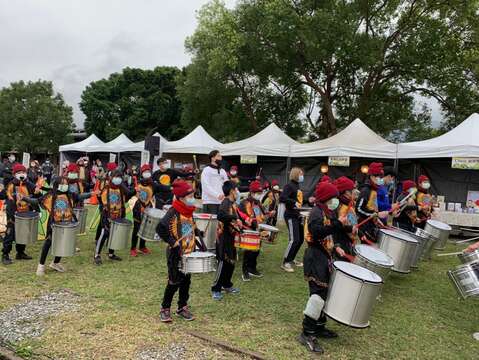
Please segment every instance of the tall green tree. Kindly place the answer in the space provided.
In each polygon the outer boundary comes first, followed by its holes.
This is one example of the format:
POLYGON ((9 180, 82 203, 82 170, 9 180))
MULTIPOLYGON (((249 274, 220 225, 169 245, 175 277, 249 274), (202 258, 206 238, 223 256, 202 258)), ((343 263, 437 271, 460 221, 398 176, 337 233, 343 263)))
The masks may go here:
POLYGON ((90 83, 83 92, 81 97, 80 108, 86 116, 84 127, 88 134, 94 133, 103 140, 111 140, 123 132, 134 141, 144 139, 146 135, 156 131, 169 139, 173 139, 183 134, 181 127, 179 126, 181 114, 181 104, 177 94, 177 78, 181 73, 179 69, 174 67, 157 67, 152 70, 146 70, 134 68, 126 68, 120 73, 112 73, 108 79, 103 79, 90 83))
POLYGON ((70 134, 74 128, 72 108, 65 103, 61 94, 55 93, 51 82, 47 81, 26 82, 20 81, 9 84, 11 85, 0 90, 0 151, 8 151, 15 150, 21 152, 37 153, 56 152, 59 146, 72 141, 70 134))

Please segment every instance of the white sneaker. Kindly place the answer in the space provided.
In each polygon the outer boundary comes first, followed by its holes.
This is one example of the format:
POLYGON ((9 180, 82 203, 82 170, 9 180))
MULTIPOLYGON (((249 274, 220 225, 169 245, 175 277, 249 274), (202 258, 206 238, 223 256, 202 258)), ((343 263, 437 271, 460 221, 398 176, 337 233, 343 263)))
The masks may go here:
POLYGON ((286 272, 293 273, 295 271, 291 264, 292 263, 285 263, 281 265, 281 269, 282 269, 286 272))
POLYGON ((479 332, 477 332, 473 334, 473 338, 478 341, 479 341, 479 332))
POLYGON ((55 263, 53 262, 48 266, 58 272, 61 272, 62 273, 66 271, 64 267, 59 263, 55 263))
POLYGON ((295 260, 293 260, 294 265, 297 267, 303 267, 303 263, 299 261, 295 260))
POLYGON ((37 277, 38 276, 44 276, 45 274, 45 265, 38 264, 36 272, 37 277))

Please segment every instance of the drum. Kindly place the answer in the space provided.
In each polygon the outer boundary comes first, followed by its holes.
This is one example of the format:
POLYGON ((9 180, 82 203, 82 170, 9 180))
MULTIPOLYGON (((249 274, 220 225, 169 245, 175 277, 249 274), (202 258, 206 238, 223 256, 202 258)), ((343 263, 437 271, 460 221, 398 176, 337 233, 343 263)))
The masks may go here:
POLYGON ((76 217, 79 224, 78 233, 80 235, 86 234, 86 226, 88 211, 86 208, 74 208, 73 211, 76 217))
POLYGON ((215 251, 216 247, 216 241, 218 224, 217 215, 204 213, 196 213, 192 215, 198 229, 204 232, 204 237, 203 239, 208 250, 215 251))
POLYGON ((379 233, 378 242, 378 247, 393 259, 394 263, 392 270, 401 273, 409 273, 414 257, 418 245, 418 241, 404 233, 399 231, 387 229, 381 229, 379 233))
POLYGON ((122 250, 128 248, 128 245, 131 238, 133 225, 130 220, 119 218, 121 219, 116 219, 111 221, 108 243, 108 248, 112 250, 122 250))
POLYGON ((426 239, 416 234, 400 228, 395 228, 396 230, 404 233, 417 241, 418 241, 418 245, 412 257, 411 267, 417 269, 420 261, 423 250, 423 248, 426 243, 426 239))
POLYGON ((434 236, 439 239, 435 246, 435 250, 444 250, 448 239, 449 239, 449 235, 452 229, 448 224, 435 220, 429 219, 431 220, 427 220, 424 231, 434 236))
POLYGON ((332 319, 342 324, 356 328, 365 328, 369 326, 369 321, 375 302, 381 291, 383 282, 380 276, 373 272, 358 265, 351 263, 339 261, 333 262, 333 270, 330 281, 328 294, 324 309, 324 312, 332 319))
POLYGON ((37 240, 38 236, 38 225, 40 214, 36 212, 16 212, 15 215, 15 240, 16 244, 23 245, 33 244, 37 240))
POLYGON ((438 240, 436 237, 430 234, 419 228, 416 229, 416 234, 424 239, 424 243, 422 247, 421 259, 426 260, 430 260, 432 256, 432 252, 434 249, 435 245, 438 240))
POLYGON ((464 253, 460 254, 457 255, 462 264, 467 264, 479 262, 479 250, 475 250, 475 251, 468 253, 462 252, 464 253))
POLYGON ((259 251, 260 249, 261 243, 260 234, 258 231, 244 230, 239 236, 235 238, 235 247, 247 250, 255 251, 259 251))
POLYGON ((143 213, 142 220, 138 234, 139 237, 147 241, 160 241, 160 239, 156 232, 157 227, 163 217, 166 213, 166 210, 159 209, 153 208, 146 208, 143 213))
POLYGON ((53 256, 65 257, 69 257, 74 256, 76 249, 76 243, 79 224, 78 222, 63 222, 59 223, 52 223, 52 244, 51 248, 53 256))
POLYGON ((392 258, 382 251, 374 247, 367 245, 359 244, 354 247, 356 255, 354 263, 364 268, 368 269, 377 274, 385 281, 387 278, 394 264, 392 258))
POLYGON ((262 231, 268 232, 268 234, 266 242, 272 244, 274 244, 279 233, 279 229, 273 226, 266 224, 260 224, 259 226, 259 230, 262 231))
POLYGON ((216 257, 214 253, 208 252, 193 252, 189 254, 183 255, 181 261, 179 265, 180 270, 184 273, 206 273, 216 271, 216 257))
POLYGON ((469 264, 459 266, 454 269, 447 272, 448 276, 452 282, 458 293, 463 299, 470 297, 479 297, 479 263, 475 263, 469 264))

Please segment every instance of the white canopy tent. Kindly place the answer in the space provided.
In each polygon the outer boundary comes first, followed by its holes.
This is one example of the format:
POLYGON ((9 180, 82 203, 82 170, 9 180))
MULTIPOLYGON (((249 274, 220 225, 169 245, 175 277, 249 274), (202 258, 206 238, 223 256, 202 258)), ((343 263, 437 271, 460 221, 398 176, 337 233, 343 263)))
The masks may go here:
POLYGON ((291 145, 291 157, 313 157, 336 156, 344 156, 366 158, 391 159, 395 159, 397 155, 397 145, 384 139, 373 131, 363 123, 360 119, 356 119, 339 133, 326 139, 319 140, 315 142, 304 144, 291 145))
POLYGON ((118 153, 122 152, 127 151, 130 151, 125 149, 131 148, 136 145, 135 144, 135 143, 129 139, 126 135, 122 133, 114 139, 109 142, 108 142, 101 146, 96 147, 92 147, 92 151, 95 152, 105 152, 118 153))
POLYGON ((79 142, 65 145, 61 145, 59 148, 59 153, 71 151, 88 152, 92 152, 95 150, 90 150, 96 147, 101 147, 105 145, 105 143, 99 139, 96 135, 92 134, 87 138, 79 142))
POLYGON ((256 134, 240 141, 224 144, 221 149, 222 154, 227 156, 232 155, 256 155, 265 156, 288 157, 290 156, 290 150, 292 145, 298 145, 300 144, 284 133, 276 124, 273 123, 268 126, 256 134))
POLYGON ((220 150, 223 146, 223 144, 219 142, 209 135, 203 127, 199 124, 192 132, 181 139, 176 141, 161 143, 161 151, 164 153, 193 154, 207 154, 213 150, 217 149, 220 150))
POLYGON ((442 135, 428 140, 399 144, 398 151, 398 158, 402 159, 425 158, 474 157, 479 157, 479 114, 474 113, 456 127, 448 132, 442 135))

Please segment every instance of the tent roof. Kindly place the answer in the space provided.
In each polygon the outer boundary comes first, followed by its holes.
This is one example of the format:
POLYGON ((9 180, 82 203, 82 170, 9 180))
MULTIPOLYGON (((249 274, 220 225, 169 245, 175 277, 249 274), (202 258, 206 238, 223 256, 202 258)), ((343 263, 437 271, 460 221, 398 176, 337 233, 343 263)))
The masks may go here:
POLYGON ((452 157, 479 157, 479 114, 474 113, 456 127, 448 132, 442 135, 428 140, 399 144, 398 155, 399 158, 429 158, 452 157))
POLYGON ((369 158, 395 158, 397 151, 397 145, 390 142, 384 139, 373 131, 363 123, 360 119, 356 119, 344 129, 335 135, 325 139, 310 143, 304 144, 293 145, 291 149, 291 157, 328 156, 343 156, 369 158))
POLYGON ((92 134, 87 138, 79 142, 60 146, 59 149, 60 152, 73 151, 88 152, 92 152, 92 148, 105 145, 105 143, 100 140, 96 135, 92 134))
POLYGON ((223 155, 256 155, 271 156, 288 157, 290 152, 291 145, 298 144, 295 140, 286 135, 276 124, 272 123, 256 134, 248 138, 235 142, 224 144, 221 150, 223 155))
POLYGON ((176 141, 169 142, 165 142, 162 151, 166 153, 179 153, 202 154, 207 154, 213 150, 217 149, 220 150, 223 145, 208 134, 204 128, 199 124, 192 132, 181 139, 176 141))

